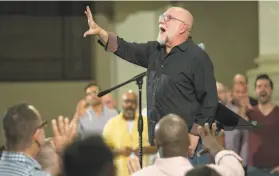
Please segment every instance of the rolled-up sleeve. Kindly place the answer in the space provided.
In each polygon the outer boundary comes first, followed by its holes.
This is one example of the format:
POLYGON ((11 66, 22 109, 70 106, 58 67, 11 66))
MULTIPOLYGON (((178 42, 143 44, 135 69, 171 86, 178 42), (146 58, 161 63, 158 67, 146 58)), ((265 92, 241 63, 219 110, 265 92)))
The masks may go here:
POLYGON ((193 84, 198 102, 201 104, 200 109, 194 118, 195 118, 195 122, 192 127, 191 129, 191 133, 197 135, 198 135, 198 131, 197 129, 198 125, 204 125, 206 122, 211 123, 213 122, 214 118, 218 105, 218 97, 217 93, 216 82, 214 74, 214 70, 213 65, 210 59, 207 55, 207 54, 203 52, 203 53, 199 54, 194 60, 192 68, 193 80, 193 84))
POLYGON ((126 41, 115 34, 113 33, 108 33, 108 41, 105 45, 99 40, 98 39, 98 43, 105 48, 105 50, 113 53, 119 57, 129 62, 143 67, 146 68, 148 67, 149 58, 152 53, 156 48, 158 46, 158 42, 154 41, 152 41, 145 43, 134 43, 136 42, 131 43, 126 41))
POLYGON ((210 164, 206 166, 210 167, 216 171, 222 176, 244 176, 245 174, 242 164, 242 160, 235 152, 228 150, 221 150, 215 157, 215 166, 214 164, 210 164))

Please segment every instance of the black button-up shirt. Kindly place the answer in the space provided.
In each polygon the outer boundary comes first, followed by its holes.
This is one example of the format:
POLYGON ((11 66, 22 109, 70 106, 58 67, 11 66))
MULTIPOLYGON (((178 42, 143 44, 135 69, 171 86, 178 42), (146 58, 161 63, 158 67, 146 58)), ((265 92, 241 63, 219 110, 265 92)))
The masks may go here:
POLYGON ((121 58, 134 64, 147 68, 147 106, 149 137, 150 143, 153 143, 155 124, 164 116, 170 113, 176 114, 184 118, 189 128, 191 133, 198 135, 197 128, 198 124, 202 125, 206 122, 213 122, 218 103, 216 84, 214 73, 213 64, 208 56, 200 47, 193 43, 191 37, 186 41, 180 45, 175 47, 167 54, 165 54, 165 47, 163 47, 156 41, 149 42, 140 44, 136 43, 130 43, 116 36, 115 34, 109 33, 109 40, 105 48, 121 58))

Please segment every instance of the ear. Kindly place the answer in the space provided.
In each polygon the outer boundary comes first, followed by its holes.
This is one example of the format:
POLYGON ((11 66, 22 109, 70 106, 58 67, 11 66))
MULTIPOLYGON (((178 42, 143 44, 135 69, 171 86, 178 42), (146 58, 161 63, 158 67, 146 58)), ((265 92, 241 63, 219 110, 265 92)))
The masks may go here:
POLYGON ((41 131, 40 129, 36 129, 36 130, 32 137, 32 140, 38 140, 40 135, 41 131))
POLYGON ((180 28, 180 32, 179 30, 180 34, 185 33, 188 29, 188 25, 186 24, 182 24, 180 28))

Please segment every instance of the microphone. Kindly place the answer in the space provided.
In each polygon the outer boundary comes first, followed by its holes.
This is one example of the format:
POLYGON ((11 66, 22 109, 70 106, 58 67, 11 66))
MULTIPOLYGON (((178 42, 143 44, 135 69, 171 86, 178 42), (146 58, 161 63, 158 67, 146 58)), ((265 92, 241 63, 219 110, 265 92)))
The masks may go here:
POLYGON ((201 43, 197 45, 203 50, 205 50, 205 46, 204 43, 201 43))

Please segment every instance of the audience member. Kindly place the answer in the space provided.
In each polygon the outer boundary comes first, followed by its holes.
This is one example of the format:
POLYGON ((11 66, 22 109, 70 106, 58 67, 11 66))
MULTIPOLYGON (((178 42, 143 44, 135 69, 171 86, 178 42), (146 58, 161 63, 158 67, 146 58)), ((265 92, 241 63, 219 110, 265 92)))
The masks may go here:
POLYGON ((115 99, 113 98, 112 94, 109 93, 107 94, 103 96, 102 96, 101 100, 102 98, 102 104, 109 108, 110 109, 117 110, 118 112, 117 108, 116 104, 117 104, 115 99))
MULTIPOLYGON (((177 115, 169 114, 161 119, 156 126, 155 131, 155 142, 159 149, 160 154, 160 158, 157 158, 154 164, 144 168, 140 170, 139 164, 137 159, 130 158, 128 166, 129 170, 133 176, 146 176, 150 175, 163 176, 183 176, 192 169, 194 168, 189 159, 187 154, 189 145, 188 128, 184 120, 177 115)), ((224 148, 219 144, 215 138, 216 130, 212 131, 211 132, 207 123, 204 128, 199 126, 199 133, 202 139, 204 147, 208 149, 211 155, 214 156, 216 165, 211 164, 207 165, 217 171, 220 175, 225 176, 244 176, 244 171, 241 164, 241 160, 238 155, 231 151, 224 150, 224 148)))
POLYGON ((63 161, 64 170, 63 175, 66 176, 115 176, 115 168, 113 162, 114 155, 104 142, 100 136, 91 136, 81 140, 79 140, 68 146, 64 152, 63 161))
POLYGON ((30 105, 23 103, 12 106, 9 108, 4 116, 3 121, 3 126, 6 143, 5 142, 6 149, 3 153, 1 158, 0 165, 0 175, 18 176, 35 175, 48 175, 48 173, 44 172, 39 163, 35 159, 38 154, 43 143, 45 138, 45 133, 44 126, 46 125, 46 121, 44 121, 36 108, 30 105))
MULTIPOLYGON (((128 157, 132 157, 138 155, 139 151, 138 146, 139 139, 138 134, 138 118, 137 107, 138 103, 137 94, 131 91, 127 91, 129 92, 124 93, 122 97, 122 107, 123 111, 117 116, 108 121, 108 122, 105 126, 103 133, 104 138, 107 144, 113 149, 114 153, 118 156, 115 161, 117 168, 117 176, 130 176, 127 167, 128 161, 128 157)), ((156 153, 158 149, 154 146, 150 146, 148 139, 148 130, 147 117, 143 117, 144 128, 143 131, 143 155, 144 161, 148 166, 148 157, 147 155, 156 153)))
POLYGON ((79 125, 79 133, 82 138, 86 137, 87 135, 91 136, 94 132, 95 133, 101 134, 105 125, 109 119, 110 119, 118 114, 119 113, 115 110, 110 109, 102 104, 101 98, 97 96, 100 91, 100 87, 97 83, 93 82, 90 82, 85 88, 86 97, 79 103, 76 114, 75 115, 75 120, 79 125))
POLYGON ((248 176, 264 176, 279 175, 279 142, 278 138, 279 130, 279 107, 272 102, 273 83, 270 77, 266 74, 262 74, 257 77, 255 83, 255 91, 259 104, 253 110, 249 111, 247 115, 250 120, 257 121, 263 125, 263 126, 257 129, 249 131, 249 146, 248 153, 249 151, 248 170, 248 176))
POLYGON ((38 155, 36 158, 36 159, 41 166, 43 170, 49 173, 53 173, 53 172, 57 173, 61 172, 61 159, 59 155, 57 153, 53 142, 53 138, 46 138, 44 142, 38 155))
MULTIPOLYGON (((232 150, 238 154, 240 155, 243 160, 243 166, 246 167, 247 165, 248 153, 247 155, 248 141, 248 130, 235 129, 231 131, 225 131, 225 147, 228 149, 232 150)), ((249 101, 248 97, 247 88, 245 85, 241 84, 235 84, 232 91, 234 104, 228 104, 228 106, 227 107, 242 117, 246 120, 247 120, 246 111, 248 107, 249 101)))
MULTIPOLYGON (((237 84, 241 84, 246 86, 248 89, 248 78, 245 76, 241 74, 236 74, 233 79, 233 85, 237 84)), ((251 97, 249 97, 250 102, 251 106, 256 106, 258 102, 257 101, 257 100, 251 97)))
POLYGON ((220 103, 226 106, 228 103, 228 97, 227 97, 225 88, 223 84, 219 82, 216 82, 217 91, 219 103, 220 103))
MULTIPOLYGON (((8 109, 4 116, 3 121, 3 126, 5 138, 5 149, 2 154, 0 162, 0 175, 15 176, 24 176, 28 175, 45 176, 52 174, 53 176, 58 174, 59 170, 53 170, 48 173, 42 170, 41 165, 37 162, 36 158, 40 152, 44 142, 45 138, 45 132, 44 128, 47 123, 42 118, 40 114, 37 109, 33 106, 25 103, 21 103, 13 106, 8 109)), ((64 149, 64 147, 70 143, 75 134, 77 125, 74 123, 70 124, 68 119, 60 116, 58 123, 58 127, 56 120, 52 120, 52 126, 54 135, 53 140, 55 147, 57 153, 61 153, 64 149)))
POLYGON ((186 173, 186 175, 184 176, 222 176, 217 172, 215 172, 217 171, 207 166, 199 166, 195 168, 186 173))
POLYGON ((232 91, 229 87, 225 86, 225 90, 227 101, 228 103, 232 103, 232 91))

